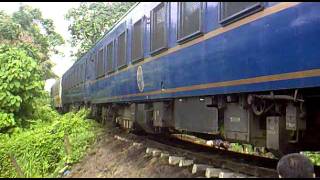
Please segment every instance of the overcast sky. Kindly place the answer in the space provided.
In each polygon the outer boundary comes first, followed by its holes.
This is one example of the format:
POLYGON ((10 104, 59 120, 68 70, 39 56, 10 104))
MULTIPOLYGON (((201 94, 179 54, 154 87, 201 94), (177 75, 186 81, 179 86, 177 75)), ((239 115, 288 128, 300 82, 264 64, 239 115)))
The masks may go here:
MULTIPOLYGON (((39 8, 41 11, 44 18, 48 18, 53 20, 55 25, 56 31, 62 35, 66 42, 65 46, 58 47, 66 55, 64 57, 57 55, 52 56, 51 59, 56 65, 53 68, 53 70, 60 78, 64 72, 74 63, 71 61, 70 52, 72 48, 70 46, 67 42, 71 36, 69 32, 68 33, 68 28, 69 22, 65 20, 64 16, 70 8, 79 6, 80 2, 21 2, 0 2, 0 10, 4 10, 9 14, 11 14, 19 9, 19 4, 26 4, 31 6, 35 8, 39 8)), ((47 80, 45 90, 49 90, 52 85, 56 80, 50 79, 52 80, 47 80)))

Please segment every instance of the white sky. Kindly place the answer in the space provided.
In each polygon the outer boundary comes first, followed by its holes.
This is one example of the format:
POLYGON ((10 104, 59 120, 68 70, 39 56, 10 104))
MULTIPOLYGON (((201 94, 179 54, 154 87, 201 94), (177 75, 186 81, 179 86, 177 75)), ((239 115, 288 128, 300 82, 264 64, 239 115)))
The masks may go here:
MULTIPOLYGON (((4 10, 9 14, 11 14, 19 9, 19 4, 26 4, 31 6, 35 8, 39 8, 41 10, 43 18, 48 18, 54 21, 55 28, 57 33, 61 34, 66 42, 66 44, 58 48, 63 52, 65 56, 56 55, 52 55, 51 60, 56 64, 53 68, 53 70, 60 78, 66 70, 73 64, 72 58, 70 56, 70 52, 72 49, 67 41, 70 40, 71 36, 68 30, 69 21, 65 20, 64 16, 70 8, 79 6, 80 2, 21 2, 0 2, 0 10, 4 10)), ((46 81, 45 89, 50 91, 51 85, 55 82, 54 78, 46 81)))

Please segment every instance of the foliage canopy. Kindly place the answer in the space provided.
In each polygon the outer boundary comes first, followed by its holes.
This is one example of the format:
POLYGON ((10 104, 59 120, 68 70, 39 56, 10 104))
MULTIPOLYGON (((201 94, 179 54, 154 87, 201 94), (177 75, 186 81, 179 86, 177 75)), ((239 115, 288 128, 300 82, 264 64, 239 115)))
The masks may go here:
POLYGON ((83 2, 85 3, 81 3, 79 7, 70 9, 66 16, 65 16, 67 20, 71 21, 71 24, 69 26, 69 30, 72 36, 71 45, 73 47, 78 47, 77 52, 72 52, 72 55, 79 58, 95 44, 104 34, 107 31, 133 6, 136 2, 115 2, 111 3, 97 2, 89 3, 83 2))
POLYGON ((33 58, 29 56, 27 51, 22 48, 3 45, 0 48, 0 64, 3 64, 0 67, 0 133, 7 129, 13 126, 18 122, 20 118, 24 116, 28 116, 28 112, 32 109, 34 102, 35 98, 40 97, 43 93, 44 82, 41 78, 41 73, 39 63, 33 58))
POLYGON ((7 44, 17 46, 22 46, 27 48, 33 51, 33 58, 35 58, 39 61, 41 68, 40 70, 43 71, 42 75, 42 79, 48 79, 54 77, 56 77, 50 69, 54 66, 50 60, 50 55, 60 53, 57 48, 60 45, 64 44, 64 40, 61 35, 56 32, 54 27, 53 20, 43 18, 40 10, 36 8, 33 8, 27 5, 22 5, 18 11, 14 12, 12 16, 7 15, 4 11, 0 11, 0 40, 1 44, 7 44))

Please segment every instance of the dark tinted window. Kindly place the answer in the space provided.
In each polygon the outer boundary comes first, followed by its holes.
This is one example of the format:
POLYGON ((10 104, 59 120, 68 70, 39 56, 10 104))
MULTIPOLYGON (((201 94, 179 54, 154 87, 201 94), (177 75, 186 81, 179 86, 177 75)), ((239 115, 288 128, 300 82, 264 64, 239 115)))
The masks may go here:
POLYGON ((104 66, 103 62, 104 48, 100 49, 98 53, 97 66, 97 78, 98 78, 104 75, 104 66))
POLYGON ((126 65, 126 34, 124 31, 118 38, 117 55, 117 66, 118 68, 123 66, 126 65))
POLYGON ((114 45, 113 41, 111 42, 107 45, 107 71, 108 73, 113 71, 114 70, 113 59, 113 43, 114 45))
POLYGON ((184 38, 199 32, 201 31, 201 7, 202 3, 200 2, 179 2, 179 20, 178 35, 178 39, 180 40, 184 38))
POLYGON ((151 11, 151 53, 162 49, 166 47, 166 2, 165 4, 164 2, 160 4, 155 8, 151 11))
POLYGON ((263 7, 261 2, 221 2, 220 5, 220 22, 224 24, 226 24, 234 21, 240 18, 242 18, 251 14, 257 11, 262 9, 263 7))
POLYGON ((143 19, 138 20, 133 26, 132 39, 132 61, 136 61, 143 58, 143 27, 144 29, 143 23, 143 19))

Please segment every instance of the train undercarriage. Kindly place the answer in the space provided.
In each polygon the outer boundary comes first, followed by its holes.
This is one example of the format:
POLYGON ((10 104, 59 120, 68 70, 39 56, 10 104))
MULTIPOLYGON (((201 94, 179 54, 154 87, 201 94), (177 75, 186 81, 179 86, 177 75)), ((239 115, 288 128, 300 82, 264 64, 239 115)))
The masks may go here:
MULTIPOLYGON (((318 98, 316 89, 303 89, 297 90, 271 91, 260 93, 250 93, 194 97, 189 97, 149 102, 120 103, 98 104, 86 104, 85 106, 91 108, 93 117, 103 123, 106 121, 112 121, 122 127, 131 131, 144 131, 148 133, 176 133, 193 134, 210 139, 221 139, 228 142, 238 142, 246 144, 250 144, 256 147, 263 147, 268 151, 279 157, 285 154, 305 150, 318 150, 318 137, 320 133, 317 132, 320 127, 320 113, 319 108, 320 102, 318 98)), ((79 109, 84 104, 72 104, 74 108, 79 109)))

